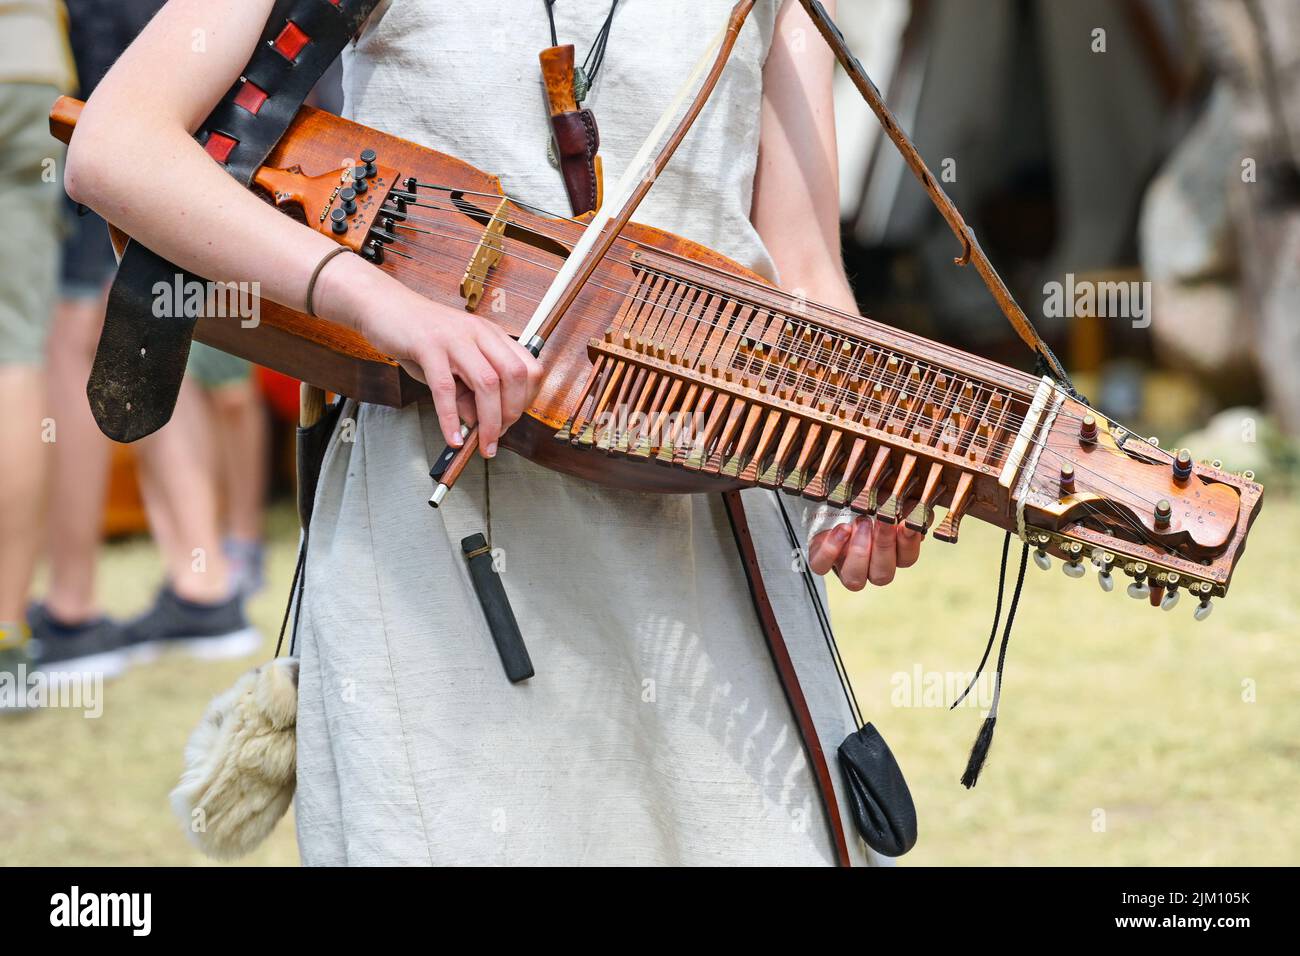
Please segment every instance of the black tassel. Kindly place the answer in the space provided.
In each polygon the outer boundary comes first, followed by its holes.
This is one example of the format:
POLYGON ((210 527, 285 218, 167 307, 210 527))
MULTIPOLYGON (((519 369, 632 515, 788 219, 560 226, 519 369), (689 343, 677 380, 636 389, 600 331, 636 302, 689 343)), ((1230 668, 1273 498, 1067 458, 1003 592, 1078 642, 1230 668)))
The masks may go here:
POLYGON ((990 749, 997 718, 991 715, 984 720, 973 746, 966 769, 961 779, 962 784, 966 789, 974 788, 990 749))

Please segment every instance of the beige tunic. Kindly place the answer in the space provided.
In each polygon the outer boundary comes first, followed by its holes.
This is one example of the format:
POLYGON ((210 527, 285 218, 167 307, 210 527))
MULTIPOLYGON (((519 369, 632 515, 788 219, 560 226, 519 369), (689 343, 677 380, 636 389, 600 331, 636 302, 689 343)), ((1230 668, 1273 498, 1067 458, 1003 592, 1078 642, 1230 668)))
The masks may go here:
MULTIPOLYGON (((350 441, 335 440, 325 462, 312 526, 303 632, 297 821, 306 863, 643 864, 827 864, 835 859, 810 770, 759 628, 719 496, 655 496, 616 491, 562 476, 504 452, 490 468, 492 530, 504 581, 537 670, 534 679, 513 687, 504 676, 459 552, 461 537, 485 529, 484 468, 476 461, 438 512, 427 507, 429 461, 442 447, 432 409, 425 403, 402 410, 362 406, 350 441)), ((550 41, 542 0, 498 0, 490 5, 394 0, 345 58, 346 111, 360 121, 450 153, 499 175, 510 192, 550 210, 567 209, 559 175, 546 161, 547 126, 536 53, 550 41)), ((773 0, 760 0, 711 102, 636 218, 718 248, 750 267, 771 273, 771 263, 748 219, 757 146, 762 69, 774 21, 773 0)), ((709 38, 726 21, 729 0, 623 0, 616 16, 605 65, 588 103, 599 118, 607 180, 617 177, 709 38)), ((767 583, 836 777, 834 750, 853 726, 771 492, 749 492, 746 501, 767 583)), ((581 59, 609 7, 605 0, 559 0, 555 7, 561 42, 575 41, 581 59)), ((786 499, 796 524, 804 506, 786 499)))

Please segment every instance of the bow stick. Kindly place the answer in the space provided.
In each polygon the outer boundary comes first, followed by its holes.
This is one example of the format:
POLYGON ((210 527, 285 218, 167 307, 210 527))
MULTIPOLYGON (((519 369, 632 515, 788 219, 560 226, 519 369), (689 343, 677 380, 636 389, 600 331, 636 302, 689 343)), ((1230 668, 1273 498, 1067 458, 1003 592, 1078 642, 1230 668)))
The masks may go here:
MULTIPOLYGON (((519 339, 534 356, 538 356, 546 340, 627 223, 688 132, 711 95, 755 0, 738 0, 724 29, 711 41, 619 180, 614 199, 596 212, 536 308, 519 339), (651 155, 680 107, 713 56, 713 63, 693 102, 659 153, 651 155), (617 216, 606 211, 617 207, 617 216)), ((462 426, 463 443, 459 449, 446 448, 437 462, 447 464, 440 474, 436 465, 433 473, 438 482, 428 503, 435 508, 439 506, 478 448, 478 427, 462 426)))

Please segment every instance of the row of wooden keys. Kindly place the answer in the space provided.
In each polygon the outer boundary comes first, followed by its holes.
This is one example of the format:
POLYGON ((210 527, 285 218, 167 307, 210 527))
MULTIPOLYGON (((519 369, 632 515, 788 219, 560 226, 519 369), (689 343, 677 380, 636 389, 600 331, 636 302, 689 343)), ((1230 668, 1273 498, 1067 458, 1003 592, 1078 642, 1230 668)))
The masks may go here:
POLYGON ((925 532, 931 527, 938 499, 951 489, 949 510, 935 531, 936 537, 955 542, 976 473, 996 474, 1023 421, 1027 403, 1010 393, 787 316, 778 316, 780 334, 766 337, 733 334, 730 346, 707 353, 680 351, 672 337, 636 335, 636 327, 610 328, 588 348, 594 368, 568 422, 554 437, 574 445, 794 493, 925 532))

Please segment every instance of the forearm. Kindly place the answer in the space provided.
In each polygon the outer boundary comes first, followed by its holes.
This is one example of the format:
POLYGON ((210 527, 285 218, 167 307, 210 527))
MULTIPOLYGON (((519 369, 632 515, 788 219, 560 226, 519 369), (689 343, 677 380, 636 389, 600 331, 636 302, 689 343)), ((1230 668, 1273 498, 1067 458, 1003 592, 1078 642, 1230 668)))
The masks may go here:
POLYGON ((783 289, 812 302, 857 315, 858 309, 854 293, 838 256, 819 255, 788 263, 780 269, 780 283, 783 289))
POLYGON ((785 290, 843 311, 857 311, 854 298, 843 268, 840 244, 838 170, 832 99, 834 59, 827 47, 815 38, 815 29, 796 0, 785 0, 778 14, 773 41, 764 70, 760 144, 750 217, 772 256, 785 290))
MULTIPOLYGON (((335 243, 281 213, 232 180, 185 132, 158 131, 133 143, 87 133, 86 148, 101 151, 110 161, 70 162, 69 194, 145 245, 189 271, 222 282, 259 282, 262 296, 297 309, 303 309, 307 283, 314 265, 335 243), (148 176, 122 171, 149 170, 148 176)), ((77 145, 82 134, 80 130, 72 142, 77 145)))

